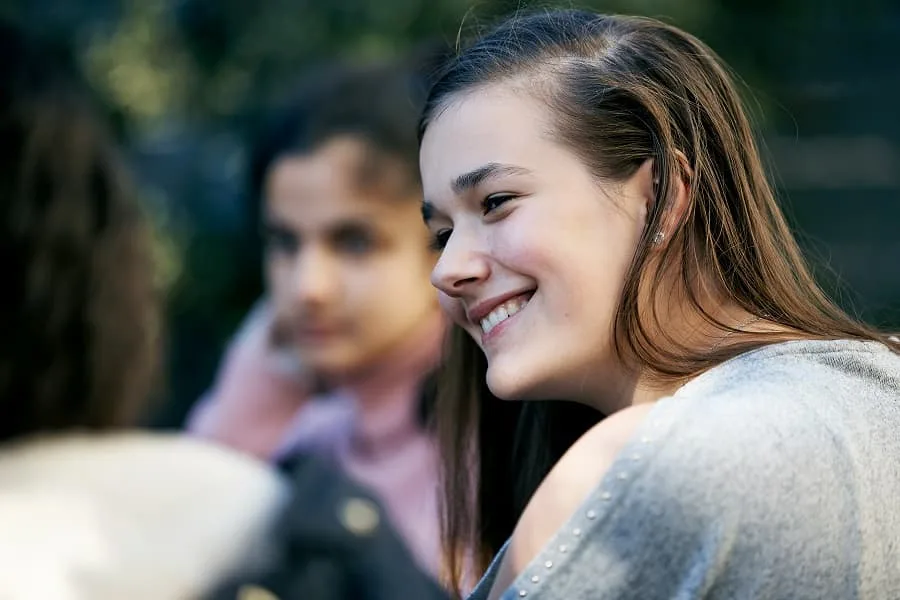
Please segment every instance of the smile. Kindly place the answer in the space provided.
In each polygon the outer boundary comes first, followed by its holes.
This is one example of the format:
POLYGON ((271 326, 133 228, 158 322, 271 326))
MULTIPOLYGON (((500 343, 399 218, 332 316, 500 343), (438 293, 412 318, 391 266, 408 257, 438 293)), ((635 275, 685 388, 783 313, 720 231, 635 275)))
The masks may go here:
POLYGON ((483 334, 487 334, 497 326, 522 310, 527 304, 531 297, 520 296, 507 301, 495 308, 485 317, 481 319, 480 324, 483 334))

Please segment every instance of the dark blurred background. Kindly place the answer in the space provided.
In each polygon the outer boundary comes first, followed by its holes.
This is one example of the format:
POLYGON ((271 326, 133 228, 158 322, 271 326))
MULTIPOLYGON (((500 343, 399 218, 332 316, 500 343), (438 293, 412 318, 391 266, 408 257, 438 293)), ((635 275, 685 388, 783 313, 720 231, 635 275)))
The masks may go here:
MULTIPOLYGON (((430 41, 451 43, 515 10, 548 5, 497 0, 327 0, 0 0, 0 14, 74 48, 115 123, 139 178, 141 195, 156 225, 161 281, 168 293, 169 313, 167 375, 154 426, 179 427, 191 404, 209 385, 226 340, 261 290, 253 228, 243 191, 245 141, 269 106, 294 82, 303 68, 327 58, 370 59, 395 55, 430 41)), ((876 324, 900 328, 900 28, 900 2, 893 0, 634 0, 566 3, 571 6, 661 17, 698 35, 724 57, 740 76, 772 159, 773 173, 786 208, 827 289, 849 310, 876 324)))

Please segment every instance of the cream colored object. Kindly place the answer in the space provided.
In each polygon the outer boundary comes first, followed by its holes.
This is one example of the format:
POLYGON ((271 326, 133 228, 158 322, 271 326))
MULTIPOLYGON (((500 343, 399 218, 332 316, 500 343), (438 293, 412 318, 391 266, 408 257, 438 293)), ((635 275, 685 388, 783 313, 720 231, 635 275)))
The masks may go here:
POLYGON ((251 566, 248 557, 264 558, 263 539, 272 516, 287 496, 284 482, 266 466, 242 455, 193 440, 169 435, 125 434, 110 436, 85 436, 37 440, 0 450, 0 600, 194 600, 235 570, 251 566))
POLYGON ((271 592, 263 588, 253 585, 248 585, 239 589, 236 600, 281 600, 271 592))

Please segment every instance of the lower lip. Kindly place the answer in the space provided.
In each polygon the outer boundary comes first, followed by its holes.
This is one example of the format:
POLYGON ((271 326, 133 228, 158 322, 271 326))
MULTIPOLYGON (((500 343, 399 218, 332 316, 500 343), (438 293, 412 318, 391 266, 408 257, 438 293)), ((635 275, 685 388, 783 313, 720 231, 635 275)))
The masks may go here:
POLYGON ((528 303, 517 312, 492 328, 488 333, 482 333, 482 344, 487 345, 507 330, 511 323, 518 318, 521 313, 527 308, 531 300, 529 297, 528 303))

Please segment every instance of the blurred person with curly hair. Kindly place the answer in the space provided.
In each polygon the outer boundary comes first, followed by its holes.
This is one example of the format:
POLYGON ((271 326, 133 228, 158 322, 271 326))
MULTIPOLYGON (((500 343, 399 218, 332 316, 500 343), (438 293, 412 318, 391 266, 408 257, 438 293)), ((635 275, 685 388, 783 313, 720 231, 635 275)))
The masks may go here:
POLYGON ((101 122, 68 54, 56 51, 8 24, 0 25, 0 264, 7 285, 0 299, 0 442, 0 596, 17 599, 193 598, 249 563, 246 556, 263 539, 274 510, 284 502, 286 485, 271 471, 246 457, 180 437, 127 431, 142 414, 157 371, 160 330, 160 298, 155 288, 149 230, 132 192, 112 137, 101 122))

